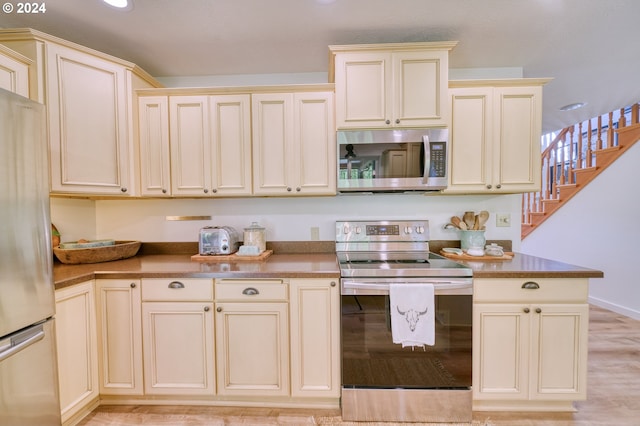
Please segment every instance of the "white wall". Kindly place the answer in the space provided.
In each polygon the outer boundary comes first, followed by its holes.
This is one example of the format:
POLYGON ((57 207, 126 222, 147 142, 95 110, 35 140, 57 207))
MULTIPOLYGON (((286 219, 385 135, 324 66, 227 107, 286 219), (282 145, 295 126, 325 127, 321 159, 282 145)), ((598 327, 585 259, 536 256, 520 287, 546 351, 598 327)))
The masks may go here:
POLYGON ((138 240, 146 242, 196 242, 200 227, 211 225, 231 225, 240 232, 254 220, 267 228, 267 239, 273 241, 306 241, 311 239, 311 227, 319 227, 321 240, 334 241, 335 220, 374 219, 400 219, 425 218, 430 220, 431 240, 459 240, 458 232, 442 229, 452 215, 461 216, 464 211, 488 210, 491 215, 487 225, 486 238, 513 240, 516 250, 519 244, 520 222, 520 197, 516 195, 488 196, 454 196, 407 194, 379 194, 375 195, 342 195, 334 197, 263 198, 259 197, 216 199, 171 199, 101 200, 97 201, 83 200, 51 199, 52 222, 58 227, 64 241, 73 241, 80 238, 93 239, 111 238, 123 240, 138 240), (495 213, 511 213, 513 223, 511 227, 499 228, 495 227, 495 213), (165 216, 193 216, 211 215, 212 221, 167 221, 165 216), (95 222, 93 230, 90 225, 95 222))
POLYGON ((615 164, 604 171, 584 189, 576 195, 564 206, 556 212, 522 242, 521 249, 525 253, 601 270, 606 276, 602 279, 591 279, 590 298, 592 303, 640 320, 640 224, 640 142, 629 149, 615 164))

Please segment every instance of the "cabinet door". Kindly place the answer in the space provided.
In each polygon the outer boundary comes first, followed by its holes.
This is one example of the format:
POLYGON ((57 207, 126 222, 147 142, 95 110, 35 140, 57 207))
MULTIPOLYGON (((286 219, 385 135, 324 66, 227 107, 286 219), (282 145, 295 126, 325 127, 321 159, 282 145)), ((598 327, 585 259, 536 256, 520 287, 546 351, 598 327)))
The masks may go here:
POLYGON ((340 299, 339 288, 335 280, 305 279, 303 280, 291 280, 290 284, 291 294, 290 302, 291 358, 291 393, 293 397, 340 397, 340 307, 340 299))
POLYGON ((448 88, 448 51, 430 51, 424 52, 415 51, 411 52, 394 52, 392 56, 393 60, 393 114, 390 118, 393 126, 412 127, 445 126, 447 122, 448 88))
POLYGON ((212 195, 250 195, 252 191, 251 172, 251 115, 250 111, 251 103, 250 95, 223 95, 210 97, 210 118, 212 143, 213 147, 212 152, 212 195))
POLYGON ((170 135, 171 169, 172 195, 201 196, 208 196, 211 189, 211 146, 208 116, 208 96, 170 96, 169 101, 170 135))
POLYGON ((541 132, 542 88, 538 86, 534 87, 504 87, 496 88, 495 107, 497 118, 495 133, 495 145, 493 156, 494 186, 503 192, 520 192, 539 191, 541 182, 541 132))
POLYGON ((63 423, 99 397, 98 374, 98 363, 93 280, 55 291, 56 307, 56 340, 61 411, 63 423))
POLYGON ((13 92, 25 97, 29 97, 29 60, 15 52, 4 46, 0 45, 0 88, 13 92))
POLYGON ((333 105, 333 93, 326 92, 318 93, 294 93, 294 148, 291 162, 296 174, 294 178, 295 192, 304 195, 336 195, 336 147, 333 105))
POLYGON ((381 52, 367 52, 357 53, 342 53, 336 54, 335 63, 336 117, 337 129, 386 127, 390 126, 392 103, 391 105, 392 75, 391 53, 381 52))
POLYGON ((531 311, 534 316, 534 323, 532 341, 539 343, 531 345, 530 394, 532 399, 555 400, 575 400, 586 399, 587 356, 588 350, 588 319, 589 309, 587 304, 546 304, 538 306, 533 305, 531 311))
POLYGON ((157 394, 186 395, 214 395, 215 389, 214 357, 213 352, 213 304, 209 302, 144 302, 142 306, 145 393, 151 395, 157 394))
POLYGON ((126 78, 125 69, 120 65, 55 44, 47 44, 47 101, 51 165, 51 188, 53 192, 135 195, 135 190, 130 186, 129 153, 130 141, 128 137, 126 78))
POLYGON ((459 88, 451 89, 451 121, 449 147, 449 170, 450 182, 446 192, 484 192, 489 191, 488 185, 492 184, 492 178, 493 114, 493 89, 485 87, 473 88, 459 88))
POLYGON ((96 280, 97 320, 100 378, 100 393, 114 395, 120 394, 133 395, 143 395, 142 329, 141 318, 141 293, 139 280, 122 279, 96 280))
POLYGON ((286 195, 292 193, 294 176, 292 160, 292 151, 294 144, 293 95, 289 93, 280 94, 252 94, 253 152, 254 180, 253 179, 254 195, 286 195))
POLYGON ((154 96, 152 97, 141 97, 138 102, 139 108, 139 128, 140 162, 141 195, 159 197, 171 195, 170 167, 169 126, 168 98, 164 96, 154 96))
POLYGON ((523 312, 526 305, 518 304, 474 304, 473 343, 473 400, 526 400, 528 396, 529 382, 528 360, 530 336, 530 314, 523 312))
POLYGON ((289 348, 287 303, 244 303, 218 302, 216 306, 216 357, 218 377, 218 395, 255 396, 289 396, 289 348))

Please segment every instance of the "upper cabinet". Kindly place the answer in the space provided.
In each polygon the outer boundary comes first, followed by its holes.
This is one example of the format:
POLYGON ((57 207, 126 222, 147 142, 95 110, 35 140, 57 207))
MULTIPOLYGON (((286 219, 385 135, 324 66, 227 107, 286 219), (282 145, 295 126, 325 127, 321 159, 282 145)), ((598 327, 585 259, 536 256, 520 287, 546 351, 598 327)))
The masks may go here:
POLYGON ((336 195, 336 149, 333 108, 333 92, 296 92, 294 93, 265 93, 252 95, 253 139, 254 195, 336 195))
POLYGON ((13 92, 25 97, 29 97, 29 71, 32 61, 24 56, 0 44, 0 88, 13 92))
POLYGON ((136 114, 137 103, 134 103, 134 89, 160 85, 135 65, 69 42, 29 29, 0 30, 0 43, 26 56, 34 62, 35 71, 30 78, 30 96, 47 105, 51 172, 51 193, 101 195, 137 195, 137 183, 135 165, 136 150, 134 137, 137 133, 133 118, 136 114))
POLYGON ((336 105, 336 124, 338 129, 369 128, 405 128, 446 126, 448 121, 448 53, 458 42, 425 42, 413 43, 330 46, 330 58, 329 81, 335 81, 336 105))
POLYGON ((541 183, 540 170, 541 142, 542 88, 550 79, 515 79, 511 80, 450 81, 451 110, 449 172, 450 180, 446 193, 512 193, 538 191, 541 183))

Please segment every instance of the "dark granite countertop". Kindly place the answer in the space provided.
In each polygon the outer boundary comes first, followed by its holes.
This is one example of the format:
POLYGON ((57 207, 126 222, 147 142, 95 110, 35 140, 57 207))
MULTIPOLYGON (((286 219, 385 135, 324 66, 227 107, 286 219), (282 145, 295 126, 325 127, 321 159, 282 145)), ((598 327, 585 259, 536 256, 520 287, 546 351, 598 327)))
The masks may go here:
MULTIPOLYGON (((92 279, 119 278, 150 278, 173 277, 215 278, 339 278, 340 274, 335 254, 323 252, 307 252, 291 254, 275 254, 262 261, 251 261, 210 263, 191 260, 191 256, 187 254, 141 254, 128 259, 116 261, 92 264, 70 265, 54 263, 54 282, 57 289, 92 279)), ((600 278, 604 276, 601 271, 590 269, 528 255, 516 253, 512 260, 487 261, 459 261, 471 267, 475 278, 600 278)))

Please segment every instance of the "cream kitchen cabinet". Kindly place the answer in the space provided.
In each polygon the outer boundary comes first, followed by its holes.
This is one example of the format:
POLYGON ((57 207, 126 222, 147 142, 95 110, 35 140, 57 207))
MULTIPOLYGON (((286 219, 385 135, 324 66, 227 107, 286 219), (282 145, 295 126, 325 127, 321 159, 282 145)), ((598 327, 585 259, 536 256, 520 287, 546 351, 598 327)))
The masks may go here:
POLYGON ((177 279, 163 278, 144 278, 142 282, 142 334, 144 365, 144 387, 146 395, 171 395, 214 396, 215 390, 214 337, 213 320, 213 281, 209 279, 181 278, 177 279))
POLYGON ((97 279, 96 286, 97 325, 99 362, 100 395, 140 395, 144 393, 143 383, 141 297, 140 279, 97 279))
POLYGON ((292 93, 257 93, 252 95, 253 172, 253 194, 258 195, 286 196, 291 195, 336 195, 336 147, 332 92, 294 92, 292 93))
POLYGON ((94 289, 94 282, 91 280, 86 282, 55 291, 56 309, 56 338, 60 399, 62 420, 65 424, 75 417, 80 418, 98 405, 99 390, 98 367, 98 349, 96 333, 96 323, 94 289))
POLYGON ((31 29, 0 29, 0 43, 24 55, 34 62, 34 71, 30 77, 30 97, 47 105, 50 156, 51 192, 65 194, 114 195, 125 196, 136 195, 135 150, 135 120, 137 104, 134 100, 134 89, 160 85, 156 81, 133 64, 118 59, 31 29))
POLYGON ((340 373, 340 298, 339 286, 336 280, 320 279, 290 279, 290 285, 291 375, 291 396, 296 397, 324 397, 339 398, 341 378, 340 373))
POLYGON ((541 180, 541 141, 542 87, 549 79, 516 79, 495 81, 450 81, 451 111, 451 119, 449 149, 450 183, 445 193, 514 193, 540 190, 541 180))
POLYGON ((282 280, 240 280, 222 279, 215 282, 216 306, 216 352, 218 383, 218 394, 222 396, 252 397, 263 396, 289 396, 290 392, 289 376, 288 291, 287 283, 282 280))
POLYGON ((447 91, 449 50, 456 46, 457 42, 416 43, 330 46, 330 81, 335 78, 336 106, 336 123, 338 129, 406 127, 423 127, 446 126, 448 121, 448 96, 447 91))
POLYGON ((164 197, 172 195, 171 188, 169 130, 169 109, 167 96, 147 96, 138 98, 139 147, 140 169, 140 192, 141 196, 158 197, 164 197))
POLYGON ((29 97, 29 71, 32 61, 24 56, 0 44, 0 88, 13 92, 25 97, 29 97))
MULTIPOLYGON (((169 139, 171 163, 171 191, 173 196, 238 196, 251 194, 251 127, 250 94, 230 94, 228 95, 189 95, 169 97, 169 139)), ((150 160, 154 158, 144 158, 150 160)))
POLYGON ((474 279, 473 373, 474 410, 571 411, 573 401, 586 399, 587 354, 588 334, 588 279, 474 279))

